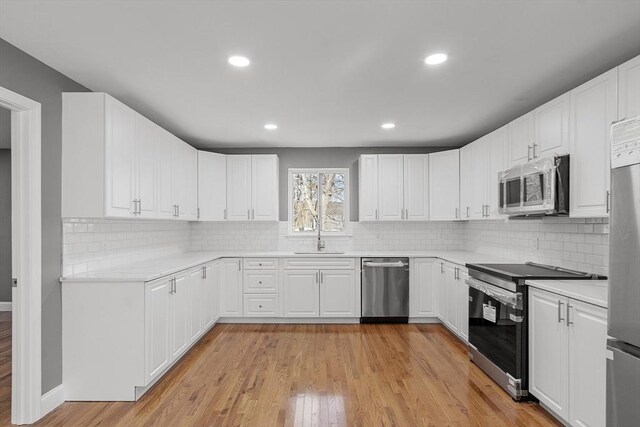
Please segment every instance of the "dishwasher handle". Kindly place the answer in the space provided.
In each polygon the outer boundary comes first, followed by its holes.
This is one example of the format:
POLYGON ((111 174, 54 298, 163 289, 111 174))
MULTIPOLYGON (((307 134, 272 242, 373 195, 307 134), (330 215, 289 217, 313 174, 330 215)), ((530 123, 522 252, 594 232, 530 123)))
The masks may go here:
POLYGON ((362 263, 364 267, 369 267, 374 268, 378 267, 389 268, 400 268, 408 266, 408 263, 405 263, 401 261, 391 262, 376 262, 366 261, 362 263))

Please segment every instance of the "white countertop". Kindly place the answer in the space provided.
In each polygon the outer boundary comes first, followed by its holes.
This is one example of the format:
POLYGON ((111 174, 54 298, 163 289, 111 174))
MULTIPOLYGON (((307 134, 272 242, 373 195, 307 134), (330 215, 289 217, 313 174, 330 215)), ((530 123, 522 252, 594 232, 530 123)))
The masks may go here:
POLYGON ((474 252, 458 251, 433 251, 372 251, 368 252, 360 251, 347 252, 340 254, 296 254, 292 252, 187 252, 145 261, 138 262, 108 269, 61 277, 61 282, 108 281, 118 281, 147 282, 208 262, 221 258, 273 257, 284 258, 334 257, 341 258, 380 257, 438 258, 463 266, 467 263, 487 263, 516 262, 503 258, 474 252))
POLYGON ((604 308, 608 308, 608 280, 529 280, 525 283, 531 287, 541 289, 581 301, 599 306, 604 308))

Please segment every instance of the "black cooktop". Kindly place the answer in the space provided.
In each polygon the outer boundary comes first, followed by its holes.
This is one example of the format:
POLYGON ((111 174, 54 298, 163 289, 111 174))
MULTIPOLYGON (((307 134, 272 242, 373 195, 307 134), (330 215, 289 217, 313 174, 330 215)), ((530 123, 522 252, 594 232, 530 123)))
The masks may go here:
POLYGON ((532 279, 547 279, 551 280, 556 279, 560 280, 563 279, 567 280, 578 279, 602 279, 607 277, 555 267, 532 263, 525 263, 523 264, 466 264, 467 268, 512 281, 532 279))

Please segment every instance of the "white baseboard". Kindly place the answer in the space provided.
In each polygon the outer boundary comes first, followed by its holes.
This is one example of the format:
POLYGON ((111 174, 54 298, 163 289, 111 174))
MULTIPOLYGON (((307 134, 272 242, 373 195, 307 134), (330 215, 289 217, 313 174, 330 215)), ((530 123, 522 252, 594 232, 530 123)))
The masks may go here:
POLYGON ((64 390, 64 384, 61 384, 43 395, 42 394, 41 401, 41 417, 43 417, 54 409, 60 405, 65 401, 64 390))
POLYGON ((9 312, 12 311, 12 302, 0 302, 0 312, 9 311, 9 312))

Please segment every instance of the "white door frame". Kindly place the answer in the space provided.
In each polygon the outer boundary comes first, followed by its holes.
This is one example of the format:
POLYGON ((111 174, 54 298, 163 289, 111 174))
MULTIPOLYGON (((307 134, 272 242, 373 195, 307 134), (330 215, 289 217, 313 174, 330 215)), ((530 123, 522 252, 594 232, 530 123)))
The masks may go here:
POLYGON ((12 394, 11 419, 14 424, 33 423, 41 417, 41 267, 41 104, 4 88, 0 86, 0 106, 11 110, 12 218, 12 275, 18 281, 12 292, 12 394))

